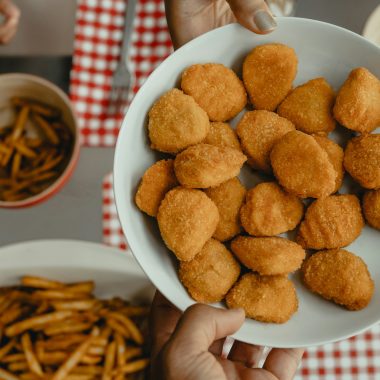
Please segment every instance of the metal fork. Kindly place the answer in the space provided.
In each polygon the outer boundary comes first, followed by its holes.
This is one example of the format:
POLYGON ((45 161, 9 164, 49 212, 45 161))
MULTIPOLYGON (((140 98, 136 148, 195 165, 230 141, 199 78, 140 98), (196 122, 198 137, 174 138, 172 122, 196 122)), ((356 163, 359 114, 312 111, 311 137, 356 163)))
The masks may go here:
POLYGON ((134 79, 133 74, 129 68, 130 48, 136 10, 137 0, 127 0, 126 14, 124 31, 119 62, 112 78, 112 86, 109 105, 109 113, 117 114, 122 113, 126 104, 131 87, 134 79))

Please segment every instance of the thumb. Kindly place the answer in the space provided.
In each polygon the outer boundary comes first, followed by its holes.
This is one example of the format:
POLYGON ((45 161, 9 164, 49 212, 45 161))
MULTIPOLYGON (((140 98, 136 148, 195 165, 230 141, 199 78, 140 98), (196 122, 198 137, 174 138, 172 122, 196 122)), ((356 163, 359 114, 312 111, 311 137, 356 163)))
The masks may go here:
POLYGON ((277 24, 264 0, 227 0, 229 4, 231 9, 235 16, 238 22, 246 28, 256 33, 263 34, 268 33, 272 31, 276 28, 277 24))
POLYGON ((225 337, 232 334, 238 330, 243 323, 245 318, 245 314, 243 309, 234 309, 228 310, 215 308, 207 305, 197 304, 187 309, 177 326, 176 330, 172 339, 172 343, 176 346, 186 345, 189 350, 193 348, 200 352, 207 351, 214 341, 225 337))

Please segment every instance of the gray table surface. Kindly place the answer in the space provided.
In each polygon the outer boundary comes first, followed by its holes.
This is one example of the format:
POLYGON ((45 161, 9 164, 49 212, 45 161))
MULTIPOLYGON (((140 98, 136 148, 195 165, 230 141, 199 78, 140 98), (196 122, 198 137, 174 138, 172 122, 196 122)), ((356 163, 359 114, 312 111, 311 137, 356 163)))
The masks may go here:
MULTIPOLYGON (((110 172, 112 168, 114 150, 109 148, 82 148, 78 166, 71 180, 61 192, 53 198, 43 204, 31 208, 19 210, 0 210, 0 245, 33 239, 58 238, 79 239, 97 242, 101 242, 102 238, 101 205, 101 185, 104 175, 110 172)), ((317 0, 298 0, 296 16, 316 19, 339 25, 361 34, 366 19, 375 7, 379 4, 379 0, 317 0)), ((67 72, 63 73, 57 70, 56 77, 50 72, 49 78, 65 88, 67 80, 67 72)), ((24 71, 28 71, 45 76, 35 66, 35 61, 28 69, 28 61, 24 60, 24 71)), ((5 68, 0 59, 0 71, 4 72, 5 68)))

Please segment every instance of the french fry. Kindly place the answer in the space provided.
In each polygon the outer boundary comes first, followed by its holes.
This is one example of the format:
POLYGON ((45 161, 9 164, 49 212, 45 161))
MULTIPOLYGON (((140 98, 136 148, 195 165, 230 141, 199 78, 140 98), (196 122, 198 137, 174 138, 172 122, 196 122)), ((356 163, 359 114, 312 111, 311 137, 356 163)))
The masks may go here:
POLYGON ((91 365, 95 365, 100 363, 100 362, 104 359, 100 356, 84 355, 81 360, 80 362, 84 364, 91 365))
POLYGON ((135 317, 148 316, 150 312, 150 308, 146 306, 125 306, 121 308, 119 312, 129 317, 135 317))
POLYGON ((7 344, 2 347, 1 346, 0 353, 0 364, 1 362, 3 357, 5 357, 13 348, 15 344, 15 340, 13 339, 7 343, 7 344))
POLYGON ((108 325, 107 325, 101 330, 100 337, 101 338, 102 338, 106 340, 106 342, 107 342, 109 338, 112 333, 112 330, 110 326, 108 325))
POLYGON ((21 138, 20 140, 14 143, 14 146, 18 152, 20 154, 26 157, 30 158, 34 158, 37 156, 36 152, 31 149, 26 145, 24 144, 24 140, 23 142, 21 138))
POLYGON ((129 347, 128 349, 127 347, 124 357, 124 362, 128 362, 130 359, 135 358, 142 355, 143 353, 142 349, 139 347, 129 347))
POLYGON ((73 315, 73 311, 58 311, 27 319, 16 323, 6 328, 5 333, 8 337, 10 337, 18 335, 29 329, 33 330, 34 328, 39 327, 44 324, 66 319, 67 318, 73 315))
POLYGON ((82 282, 71 284, 67 286, 65 288, 71 292, 78 293, 92 293, 94 289, 94 282, 92 281, 85 281, 83 282, 82 282))
POLYGON ((72 374, 83 374, 96 376, 97 375, 101 375, 103 372, 103 367, 101 366, 78 366, 73 369, 72 374))
POLYGON ((22 361, 18 362, 13 362, 8 365, 8 369, 13 373, 13 372, 26 371, 29 369, 28 363, 25 361, 22 361))
POLYGON ((22 157, 20 153, 16 153, 14 156, 13 163, 12 161, 11 175, 12 179, 16 179, 20 170, 22 157))
POLYGON ((29 372, 25 372, 18 375, 18 378, 21 380, 41 380, 39 379, 41 378, 33 373, 29 372))
POLYGON ((90 336, 82 343, 80 345, 72 354, 59 368, 54 374, 51 380, 64 380, 73 368, 81 361, 82 357, 86 354, 88 349, 91 345, 94 339, 94 337, 99 335, 99 329, 93 329, 90 336))
POLYGON ((51 351, 64 350, 68 349, 74 345, 76 345, 83 342, 87 337, 85 334, 64 334, 62 335, 57 335, 50 339, 45 341, 43 341, 39 344, 47 351, 51 351))
POLYGON ((19 353, 15 354, 11 354, 6 356, 2 358, 1 362, 4 363, 10 363, 15 362, 22 361, 26 360, 25 355, 24 353, 19 353))
POLYGON ((125 365, 114 370, 112 373, 113 376, 116 376, 120 374, 131 374, 142 370, 146 368, 149 364, 149 359, 140 359, 133 362, 126 364, 125 365))
POLYGON ((20 97, 14 97, 11 99, 11 103, 15 106, 22 107, 26 105, 30 106, 31 110, 34 112, 46 117, 51 118, 56 118, 60 116, 60 110, 52 106, 44 104, 28 98, 20 97))
POLYGON ((19 380, 18 377, 15 376, 9 372, 1 368, 0 369, 0 378, 3 380, 19 380))
POLYGON ((110 318, 107 318, 107 325, 116 332, 120 334, 125 338, 127 339, 130 338, 130 334, 129 332, 124 326, 114 319, 110 318))
POLYGON ((88 353, 90 355, 99 356, 103 356, 105 353, 105 347, 99 346, 95 346, 93 345, 89 348, 88 353))
POLYGON ((21 283, 23 286, 40 289, 59 289, 64 287, 64 284, 61 282, 44 278, 36 276, 35 276, 26 275, 21 278, 21 283))
POLYGON ((87 322, 83 322, 75 323, 75 321, 63 321, 65 322, 57 323, 55 324, 44 328, 44 332, 47 336, 51 336, 60 334, 65 333, 76 333, 91 329, 92 325, 92 323, 87 322))
POLYGON ((19 112, 14 129, 11 136, 12 140, 13 141, 14 141, 18 140, 21 136, 24 130, 27 119, 29 115, 30 109, 31 108, 27 105, 26 105, 21 108, 20 114, 19 112))
POLYGON ((21 306, 20 304, 15 304, 17 305, 14 305, 10 308, 3 312, 3 313, 0 317, 0 324, 4 326, 8 325, 10 323, 15 320, 16 320, 24 313, 29 309, 21 306))
POLYGON ((124 365, 125 364, 125 360, 126 346, 124 338, 118 333, 115 333, 115 339, 117 346, 117 365, 120 366, 124 365))
POLYGON ((25 137, 25 143, 27 147, 32 149, 40 147, 43 143, 43 140, 39 138, 35 138, 25 137))
POLYGON ((96 304, 98 302, 94 299, 84 299, 86 300, 68 301, 56 301, 51 303, 53 307, 57 310, 82 310, 80 311, 88 310, 92 309, 96 304))
POLYGON ((21 341, 24 352, 28 366, 31 372, 32 372, 39 376, 43 376, 43 372, 39 363, 33 351, 33 348, 32 343, 30 337, 28 333, 24 333, 21 338, 21 341))
POLYGON ((39 299, 60 300, 69 300, 82 299, 89 298, 89 295, 86 293, 80 293, 72 292, 66 289, 62 289, 57 290, 38 290, 33 293, 34 297, 39 299))
POLYGON ((120 313, 116 312, 111 312, 108 316, 119 322, 123 325, 130 334, 131 338, 138 344, 142 344, 144 340, 142 334, 133 321, 124 315, 120 313))
POLYGON ((57 134, 50 124, 42 117, 38 114, 34 113, 33 115, 33 119, 38 126, 43 132, 50 143, 54 145, 58 145, 59 143, 59 139, 57 134))
POLYGON ((103 380, 111 380, 112 378, 111 372, 114 367, 116 359, 116 342, 114 341, 108 345, 105 358, 105 362, 103 370, 102 379, 103 380))
POLYGON ((37 356, 39 361, 44 365, 59 365, 61 364, 67 359, 68 355, 66 352, 62 351, 55 351, 53 352, 39 352, 37 356))

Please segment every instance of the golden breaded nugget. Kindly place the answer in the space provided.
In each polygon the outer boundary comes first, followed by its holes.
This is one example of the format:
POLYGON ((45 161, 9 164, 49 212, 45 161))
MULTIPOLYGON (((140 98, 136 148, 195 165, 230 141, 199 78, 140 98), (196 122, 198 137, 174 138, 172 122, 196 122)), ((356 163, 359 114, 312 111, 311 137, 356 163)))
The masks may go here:
POLYGON ((157 216, 158 225, 163 239, 169 249, 172 250, 179 260, 188 261, 192 259, 196 254, 200 252, 206 241, 210 239, 214 233, 219 220, 219 214, 216 206, 202 191, 178 187, 169 191, 166 195, 159 208, 157 216))
POLYGON ((360 67, 351 71, 348 77, 339 91, 336 100, 333 112, 337 121, 344 126, 349 129, 363 133, 369 133, 380 126, 380 80, 367 69, 360 67))
POLYGON ((177 155, 174 164, 175 173, 179 182, 184 186, 190 188, 205 188, 217 186, 231 178, 236 177, 239 173, 241 168, 246 160, 246 156, 238 150, 227 147, 219 147, 207 144, 199 144, 188 148, 177 155))
POLYGON ((216 187, 206 189, 205 192, 210 199, 214 202, 218 209, 220 217, 220 220, 213 236, 216 239, 220 241, 225 241, 229 240, 241 232, 239 213, 245 197, 246 191, 245 187, 241 183, 239 179, 236 177, 227 181, 216 187))
POLYGON ((380 230, 380 190, 375 190, 371 191, 367 191, 363 198, 363 212, 368 224, 374 228, 380 230))
POLYGON ((205 110, 212 121, 224 121, 229 120, 236 116, 245 106, 247 102, 247 97, 245 89, 242 82, 233 71, 221 64, 212 63, 206 64, 196 64, 189 67, 183 72, 181 82, 181 88, 186 94, 191 95, 200 106, 205 110))
POLYGON ((380 188, 380 134, 372 134, 368 135, 365 135, 351 139, 347 144, 344 155, 344 166, 348 173, 363 187, 367 189, 376 189, 380 188))
POLYGON ((349 310, 359 310, 365 308, 369 303, 372 297, 374 290, 374 283, 369 272, 366 264, 361 258, 348 251, 340 249, 317 252, 304 262, 302 269, 304 282, 311 291, 318 294, 327 299, 344 306, 349 310))
POLYGON ((257 236, 272 236, 280 234, 287 231, 293 230, 301 221, 303 214, 303 203, 295 196, 287 193, 283 190, 274 182, 269 182, 265 183, 261 183, 247 192, 246 200, 240 210, 240 219, 243 227, 250 235, 257 236))
POLYGON ((293 314, 298 310, 298 300, 295 287, 291 281, 285 276, 262 276, 252 273, 248 273, 243 276, 229 292, 226 297, 226 303, 229 308, 244 308, 247 317, 263 322, 274 323, 283 323, 289 320, 293 314))
POLYGON ((190 261, 180 263, 179 273, 179 277, 181 281, 187 289, 193 299, 198 302, 209 303, 221 301, 237 280, 240 273, 240 266, 231 253, 223 244, 216 240, 210 238, 206 243, 200 252, 190 261))
POLYGON ((287 95, 292 88, 292 84, 297 72, 297 65, 298 61, 294 49, 282 44, 265 44, 254 48, 245 59, 243 65, 243 81, 252 103, 256 109, 262 109, 270 111, 274 111, 287 95))
POLYGON ((289 192, 302 198, 310 197, 315 198, 325 197, 334 192, 338 175, 326 152, 316 141, 313 137, 297 130, 287 134, 274 145, 270 155, 272 168, 275 175, 281 185, 289 192))
POLYGON ((174 160, 162 160, 157 162, 146 170, 142 178, 135 197, 136 204, 140 210, 155 218, 160 204, 166 193, 171 189, 178 185, 178 182, 175 176, 174 169, 174 160))
POLYGON ((304 84, 297 87, 291 91, 280 105, 277 111, 279 115, 291 121, 298 130, 311 134, 316 133, 328 133, 335 129, 336 123, 332 114, 335 98, 334 90, 324 78, 317 78, 311 80, 304 84))
POLYGON ((240 236, 231 241, 231 249, 242 264, 253 271, 257 272, 261 275, 284 275, 293 272, 301 267, 302 262, 305 257, 305 251, 301 246, 294 242, 284 238, 278 237, 270 237, 258 238, 252 237, 240 236))
POLYGON ((359 199, 355 195, 349 194, 343 195, 334 195, 319 199, 313 202, 309 207, 306 212, 304 221, 301 223, 296 240, 302 247, 310 249, 328 249, 345 247, 355 240, 360 234, 364 225, 359 199))
POLYGON ((286 134, 291 131, 295 130, 294 125, 288 120, 277 115, 276 113, 263 110, 258 110, 245 113, 237 126, 236 131, 240 139, 243 151, 248 157, 248 163, 252 168, 265 171, 266 172, 271 172, 270 157, 270 152, 274 144, 286 134))
POLYGON ((324 136, 317 135, 313 135, 314 138, 321 147, 325 150, 328 155, 329 159, 337 173, 336 183, 335 188, 333 192, 337 192, 340 188, 342 184, 344 176, 344 165, 343 167, 344 152, 342 148, 337 144, 328 138, 324 136))
POLYGON ((151 148, 160 151, 170 153, 176 153, 192 145, 199 143, 207 136, 210 126, 207 114, 194 100, 191 96, 186 95, 181 91, 177 89, 172 89, 160 97, 154 104, 149 113, 149 121, 148 125, 151 148))
POLYGON ((235 132, 228 123, 218 122, 210 122, 210 130, 208 134, 203 142, 204 143, 221 147, 227 147, 234 148, 238 150, 241 150, 240 144, 235 132))

